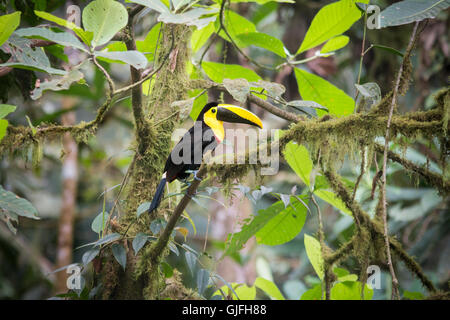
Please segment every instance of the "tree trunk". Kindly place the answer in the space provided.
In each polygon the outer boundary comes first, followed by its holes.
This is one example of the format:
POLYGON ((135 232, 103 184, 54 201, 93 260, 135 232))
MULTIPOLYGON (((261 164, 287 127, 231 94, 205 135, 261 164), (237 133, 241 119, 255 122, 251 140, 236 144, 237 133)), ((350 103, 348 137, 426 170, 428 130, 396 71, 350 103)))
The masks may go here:
MULTIPOLYGON (((155 61, 155 68, 164 62, 163 66, 153 79, 153 86, 147 104, 143 104, 137 109, 140 97, 134 96, 133 107, 136 125, 135 155, 130 170, 129 182, 124 189, 123 199, 125 204, 121 211, 126 213, 120 216, 117 227, 119 232, 123 232, 128 229, 127 238, 133 237, 139 232, 148 232, 151 221, 156 218, 170 215, 170 211, 162 205, 153 215, 143 214, 136 222, 136 209, 142 203, 151 199, 162 174, 163 168, 171 147, 171 135, 174 128, 179 122, 177 110, 171 107, 172 102, 186 99, 188 76, 186 72, 186 65, 190 58, 190 52, 188 46, 191 32, 189 28, 183 25, 166 25, 161 26, 160 44, 155 61)), ((174 298, 190 297, 191 293, 182 285, 180 280, 175 276, 170 279, 170 295, 166 289, 166 283, 164 277, 159 270, 159 262, 162 258, 152 259, 152 245, 148 243, 135 258, 131 244, 131 240, 125 240, 124 246, 128 249, 126 270, 122 269, 114 259, 109 249, 103 253, 104 263, 100 276, 103 286, 102 299, 155 299, 164 298, 168 295, 174 298)), ((167 250, 163 255, 167 255, 167 250)))

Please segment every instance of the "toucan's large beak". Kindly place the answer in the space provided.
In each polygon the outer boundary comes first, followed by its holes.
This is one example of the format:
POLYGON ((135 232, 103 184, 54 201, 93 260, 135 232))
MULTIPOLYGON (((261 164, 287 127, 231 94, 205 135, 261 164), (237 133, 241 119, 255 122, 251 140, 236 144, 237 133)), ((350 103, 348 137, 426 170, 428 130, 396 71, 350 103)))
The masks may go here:
POLYGON ((217 108, 217 120, 234 123, 240 123, 252 125, 257 126, 262 129, 263 125, 261 119, 251 112, 241 107, 233 105, 225 104, 219 104, 217 108))

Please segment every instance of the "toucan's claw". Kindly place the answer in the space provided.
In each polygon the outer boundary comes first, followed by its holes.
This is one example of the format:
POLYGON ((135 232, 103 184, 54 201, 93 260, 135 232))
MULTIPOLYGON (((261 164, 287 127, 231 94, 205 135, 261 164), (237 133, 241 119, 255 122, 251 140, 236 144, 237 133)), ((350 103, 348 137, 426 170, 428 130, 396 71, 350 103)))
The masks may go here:
POLYGON ((194 180, 201 181, 204 179, 198 177, 197 174, 199 170, 195 170, 197 171, 194 171, 194 180))

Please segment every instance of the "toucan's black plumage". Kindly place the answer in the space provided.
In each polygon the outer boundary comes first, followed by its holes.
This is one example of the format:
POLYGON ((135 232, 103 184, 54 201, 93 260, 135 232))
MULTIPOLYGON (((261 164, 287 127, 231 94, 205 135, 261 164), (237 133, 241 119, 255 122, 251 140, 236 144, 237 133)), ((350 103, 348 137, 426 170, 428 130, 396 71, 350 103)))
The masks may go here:
POLYGON ((262 128, 262 122, 256 115, 245 109, 237 106, 225 104, 219 104, 216 102, 207 103, 198 116, 195 125, 188 130, 171 152, 166 162, 162 179, 157 187, 155 194, 150 205, 149 212, 151 212, 158 207, 163 196, 166 183, 171 182, 176 179, 185 179, 189 176, 191 172, 199 169, 203 155, 210 150, 214 150, 224 137, 224 131, 223 122, 231 122, 249 124, 262 128), (183 158, 185 149, 191 152, 183 158))

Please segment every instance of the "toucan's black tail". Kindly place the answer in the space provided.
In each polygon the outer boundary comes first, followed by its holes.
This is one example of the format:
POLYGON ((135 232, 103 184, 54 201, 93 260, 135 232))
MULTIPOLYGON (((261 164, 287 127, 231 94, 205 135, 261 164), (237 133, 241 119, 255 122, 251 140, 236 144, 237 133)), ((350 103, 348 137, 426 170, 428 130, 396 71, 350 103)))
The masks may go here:
POLYGON ((166 184, 166 179, 164 176, 157 187, 155 194, 153 198, 150 206, 148 212, 150 213, 158 207, 160 203, 164 193, 164 189, 166 184))

